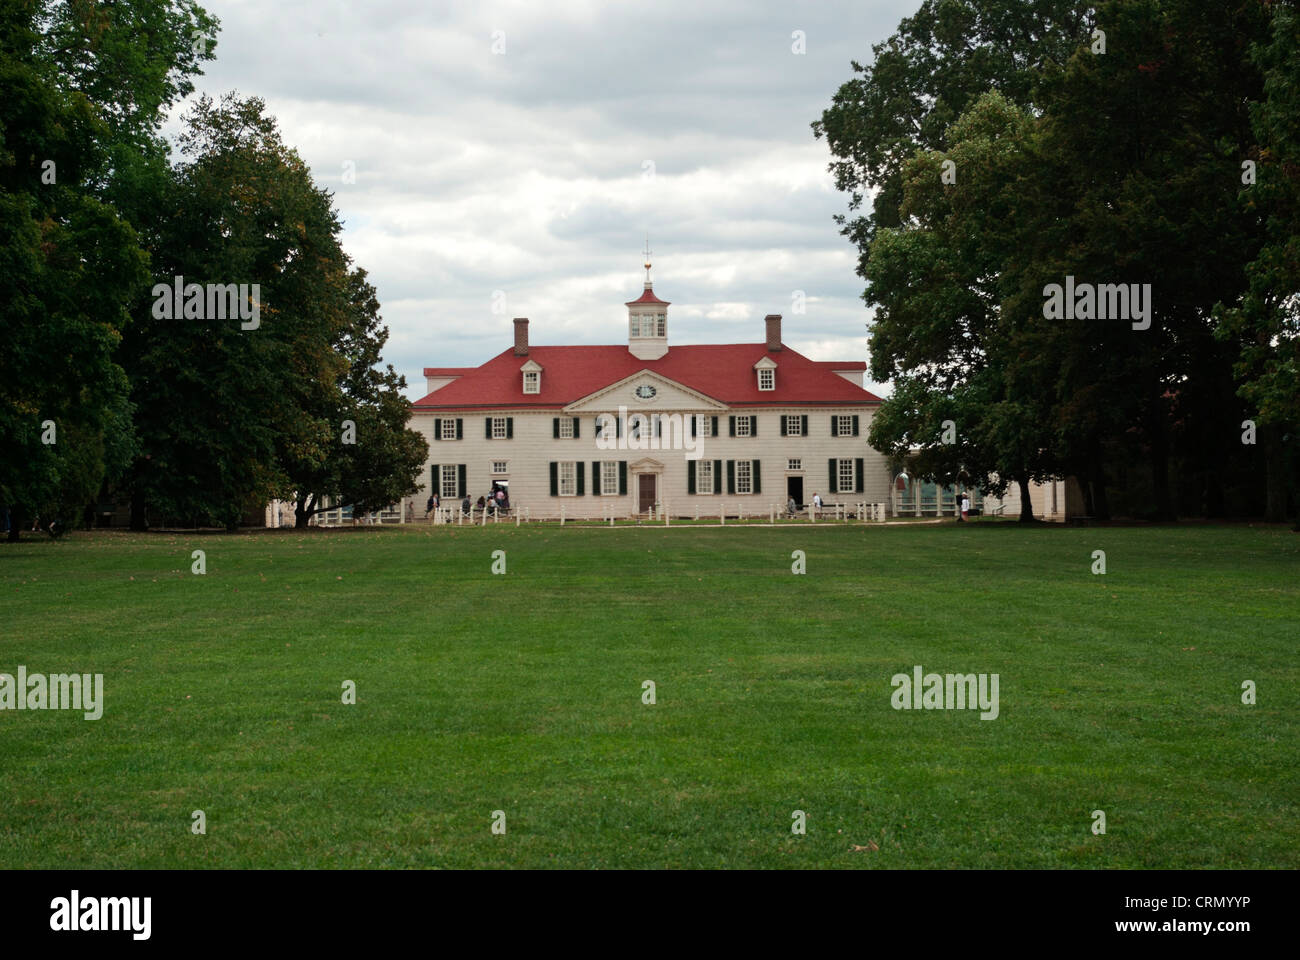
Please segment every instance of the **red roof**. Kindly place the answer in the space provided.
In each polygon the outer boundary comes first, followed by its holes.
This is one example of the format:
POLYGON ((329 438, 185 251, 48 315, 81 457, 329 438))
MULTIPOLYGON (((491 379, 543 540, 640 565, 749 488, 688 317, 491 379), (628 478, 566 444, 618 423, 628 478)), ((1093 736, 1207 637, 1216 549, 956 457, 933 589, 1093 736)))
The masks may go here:
POLYGON ((422 371, 425 377, 463 376, 473 372, 479 368, 471 367, 427 367, 422 371))
POLYGON ((825 366, 829 369, 838 371, 845 370, 860 370, 865 371, 868 364, 864 361, 811 361, 825 366))
POLYGON ((656 296, 651 288, 647 287, 641 296, 637 300, 625 302, 625 305, 629 306, 637 304, 643 304, 647 303, 664 305, 665 306, 670 305, 670 302, 661 300, 656 296))
MULTIPOLYGON (((527 407, 560 408, 642 371, 652 372, 725 404, 734 406, 845 405, 880 404, 880 398, 835 373, 831 369, 856 369, 856 362, 836 364, 813 361, 785 346, 780 352, 770 353, 762 343, 674 346, 659 360, 640 360, 623 345, 534 346, 526 357, 517 356, 510 347, 478 368, 469 368, 461 377, 416 402, 413 408, 428 410, 479 407, 527 407), (758 391, 754 363, 769 355, 777 364, 776 388, 771 391, 758 391), (523 394, 520 368, 531 359, 543 368, 540 394, 523 394)), ((427 368, 445 370, 464 368, 427 368)))

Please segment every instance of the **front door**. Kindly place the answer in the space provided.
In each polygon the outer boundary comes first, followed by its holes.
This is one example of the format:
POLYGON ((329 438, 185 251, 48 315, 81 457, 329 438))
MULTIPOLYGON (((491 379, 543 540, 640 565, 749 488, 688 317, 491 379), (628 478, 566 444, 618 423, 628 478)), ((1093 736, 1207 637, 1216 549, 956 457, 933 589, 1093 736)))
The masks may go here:
POLYGON ((803 507, 803 476, 787 476, 787 499, 793 499, 798 507, 803 507))
POLYGON ((638 474, 638 481, 639 503, 638 512, 645 513, 652 509, 655 503, 656 474, 638 474))

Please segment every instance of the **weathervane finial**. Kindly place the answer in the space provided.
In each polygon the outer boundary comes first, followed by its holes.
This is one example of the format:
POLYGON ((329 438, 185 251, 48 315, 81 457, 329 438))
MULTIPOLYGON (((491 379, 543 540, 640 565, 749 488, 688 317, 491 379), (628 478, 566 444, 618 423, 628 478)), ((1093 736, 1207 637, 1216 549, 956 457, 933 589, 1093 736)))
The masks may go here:
POLYGON ((650 272, 651 266, 651 251, 648 242, 648 232, 646 235, 644 254, 644 265, 646 272, 646 285, 649 289, 651 282, 650 272))

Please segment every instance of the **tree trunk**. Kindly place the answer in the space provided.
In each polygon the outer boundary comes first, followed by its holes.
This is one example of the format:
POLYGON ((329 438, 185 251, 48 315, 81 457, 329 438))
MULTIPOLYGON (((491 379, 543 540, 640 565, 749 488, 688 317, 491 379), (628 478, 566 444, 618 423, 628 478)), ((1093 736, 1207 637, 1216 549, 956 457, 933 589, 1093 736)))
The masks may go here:
POLYGON ((1277 430, 1271 426, 1267 426, 1259 431, 1260 439, 1264 441, 1265 469, 1265 521, 1282 523, 1285 519, 1287 493, 1287 479, 1285 474, 1283 452, 1277 430))
POLYGON ((1167 426, 1162 409, 1155 412, 1150 431, 1150 456, 1152 476, 1154 518, 1159 521, 1173 520, 1175 515, 1172 505, 1169 469, 1169 458, 1167 426))
POLYGON ((308 495, 300 495, 295 504, 295 529, 306 529, 309 525, 310 520, 315 503, 314 496, 309 498, 308 495))
POLYGON ((1023 523, 1030 523, 1034 522, 1034 517, 1029 480, 1025 478, 1018 478, 1017 481, 1020 493, 1020 499, 1021 505, 1019 521, 1023 523))
POLYGON ((1095 471, 1095 475, 1092 483, 1094 500, 1094 512, 1089 515, 1101 521, 1107 521, 1111 519, 1111 513, 1108 500, 1107 485, 1104 467, 1098 462, 1095 471))
POLYGON ((134 531, 144 531, 148 529, 147 508, 143 492, 133 489, 130 502, 130 509, 129 528, 134 531))
POLYGON ((26 519, 22 510, 11 506, 9 519, 10 525, 7 538, 9 542, 18 542, 20 539, 20 534, 26 519))

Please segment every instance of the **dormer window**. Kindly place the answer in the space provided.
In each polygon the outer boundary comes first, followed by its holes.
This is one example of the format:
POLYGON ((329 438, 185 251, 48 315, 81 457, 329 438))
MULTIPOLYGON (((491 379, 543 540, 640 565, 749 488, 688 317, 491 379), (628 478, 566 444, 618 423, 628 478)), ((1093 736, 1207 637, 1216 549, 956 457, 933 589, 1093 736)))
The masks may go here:
POLYGON ((539 394, 542 368, 535 360, 531 359, 521 367, 522 383, 522 390, 524 394, 539 394))
POLYGON ((759 391, 774 391, 775 385, 776 363, 769 357, 763 357, 753 366, 756 371, 757 387, 759 391))

